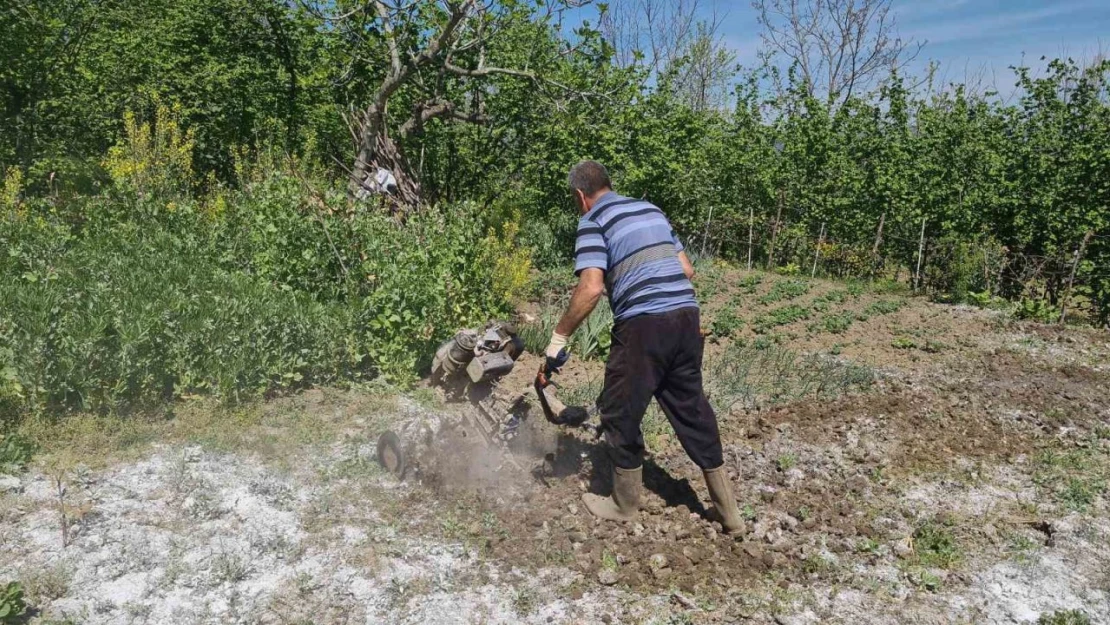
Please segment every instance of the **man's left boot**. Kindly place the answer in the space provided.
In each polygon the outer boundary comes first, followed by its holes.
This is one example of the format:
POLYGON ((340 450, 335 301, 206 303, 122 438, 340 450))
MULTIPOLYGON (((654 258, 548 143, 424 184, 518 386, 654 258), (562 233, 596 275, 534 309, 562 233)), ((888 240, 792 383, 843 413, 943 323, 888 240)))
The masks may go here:
POLYGON ((710 496, 726 534, 733 534, 742 533, 745 528, 744 522, 741 518, 728 476, 723 464, 717 468, 703 471, 708 488, 710 496))
POLYGON ((613 485, 613 495, 606 497, 590 493, 583 494, 582 499, 589 512, 597 517, 608 520, 625 522, 635 520, 639 510, 642 481, 642 466, 634 469, 624 469, 614 466, 613 485))

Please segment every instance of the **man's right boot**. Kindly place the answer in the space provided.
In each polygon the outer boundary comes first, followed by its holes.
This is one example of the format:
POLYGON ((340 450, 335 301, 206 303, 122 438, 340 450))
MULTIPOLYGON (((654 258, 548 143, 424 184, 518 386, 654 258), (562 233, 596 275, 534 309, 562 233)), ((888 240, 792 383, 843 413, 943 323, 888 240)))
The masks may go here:
POLYGON ((718 515, 726 534, 742 533, 745 527, 740 515, 727 473, 723 465, 714 469, 703 471, 711 499, 715 506, 718 515))
POLYGON ((595 516, 604 519, 614 521, 631 521, 636 519, 639 510, 642 479, 642 466, 634 469, 625 469, 614 466, 613 483, 613 492, 611 496, 605 497, 590 493, 583 494, 582 499, 589 512, 595 516))

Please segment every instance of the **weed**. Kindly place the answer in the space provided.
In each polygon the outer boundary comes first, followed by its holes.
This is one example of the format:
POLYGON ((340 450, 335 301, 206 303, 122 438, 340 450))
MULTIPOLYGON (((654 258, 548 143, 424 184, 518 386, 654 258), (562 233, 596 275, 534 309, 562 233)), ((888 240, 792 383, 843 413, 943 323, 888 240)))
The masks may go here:
POLYGON ((611 570, 615 570, 619 567, 616 557, 607 550, 603 552, 602 557, 601 564, 604 569, 611 570))
POLYGON ((868 554, 873 554, 878 553, 880 546, 879 542, 872 538, 863 538, 857 546, 857 550, 861 553, 868 554))
POLYGON ((209 573, 211 585, 216 586, 225 583, 237 583, 243 581, 252 574, 253 568, 249 560, 237 554, 227 552, 223 552, 214 557, 209 573))
POLYGON ((958 544, 950 529, 945 525, 932 521, 926 521, 918 525, 913 534, 915 553, 919 562, 924 565, 945 568, 949 568, 962 560, 962 554, 958 544))
POLYGON ((25 570, 21 573, 22 585, 26 597, 31 605, 44 605, 64 596, 68 593, 73 576, 73 571, 63 564, 55 564, 47 566, 25 570))
POLYGON ((27 606, 24 599, 24 593, 22 585, 18 582, 12 581, 0 588, 0 624, 6 625, 20 622, 27 610, 27 606))
POLYGON ((1046 449, 1040 453, 1034 464, 1033 483, 1052 494, 1054 498, 1069 509, 1082 512, 1092 505, 1099 496, 1106 492, 1110 471, 1103 459, 1098 457, 1089 449, 1080 449, 1061 453, 1052 449, 1046 449))
POLYGON ((793 454, 787 453, 779 456, 776 461, 776 466, 780 472, 785 472, 797 465, 797 457, 793 454))
POLYGON ((811 289, 810 285, 807 281, 797 280, 782 280, 775 283, 769 292, 758 300, 760 303, 767 304, 779 302, 785 300, 793 300, 806 294, 811 289))
POLYGON ((1023 563, 1028 562, 1031 554, 1037 550, 1038 544, 1033 540, 1023 534, 1014 533, 1010 536, 1006 551, 1017 561, 1023 563))
POLYGON ((915 567, 910 570, 907 574, 907 579, 916 587, 932 592, 936 592, 940 590, 943 585, 943 583, 939 576, 923 568, 915 567))
POLYGON ((523 616, 530 615, 535 611, 539 604, 539 597, 534 589, 526 585, 523 585, 517 588, 513 596, 512 602, 514 610, 518 615, 523 616))
POLYGON ((741 510, 741 514, 746 521, 750 522, 754 522, 756 519, 756 513, 753 507, 749 504, 745 504, 741 510))
POLYGON ((1079 610, 1059 610, 1051 613, 1042 614, 1038 619, 1036 625, 1091 625, 1090 617, 1084 612, 1079 610))
POLYGON ((891 345, 894 349, 907 350, 917 348, 917 344, 912 338, 901 336, 892 340, 891 345))

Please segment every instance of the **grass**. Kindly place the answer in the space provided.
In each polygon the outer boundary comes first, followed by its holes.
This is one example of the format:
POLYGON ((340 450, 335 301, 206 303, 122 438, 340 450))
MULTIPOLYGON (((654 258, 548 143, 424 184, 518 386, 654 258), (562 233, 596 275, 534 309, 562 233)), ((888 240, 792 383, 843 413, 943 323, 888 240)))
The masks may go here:
POLYGON ((1086 511, 1101 496, 1107 491, 1107 483, 1110 479, 1110 464, 1105 456, 1093 449, 1086 448, 1064 451, 1049 448, 1042 451, 1035 460, 1033 479, 1034 484, 1050 494, 1052 498, 1067 509, 1080 512, 1086 511))

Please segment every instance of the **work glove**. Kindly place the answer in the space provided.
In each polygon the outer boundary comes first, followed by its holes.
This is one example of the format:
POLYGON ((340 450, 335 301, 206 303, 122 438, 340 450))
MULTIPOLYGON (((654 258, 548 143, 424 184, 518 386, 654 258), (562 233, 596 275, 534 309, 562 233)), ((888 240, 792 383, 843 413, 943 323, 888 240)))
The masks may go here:
POLYGON ((570 355, 566 348, 569 337, 560 334, 556 332, 552 336, 551 340, 545 351, 545 374, 550 375, 559 372, 561 369, 569 360, 570 355))

